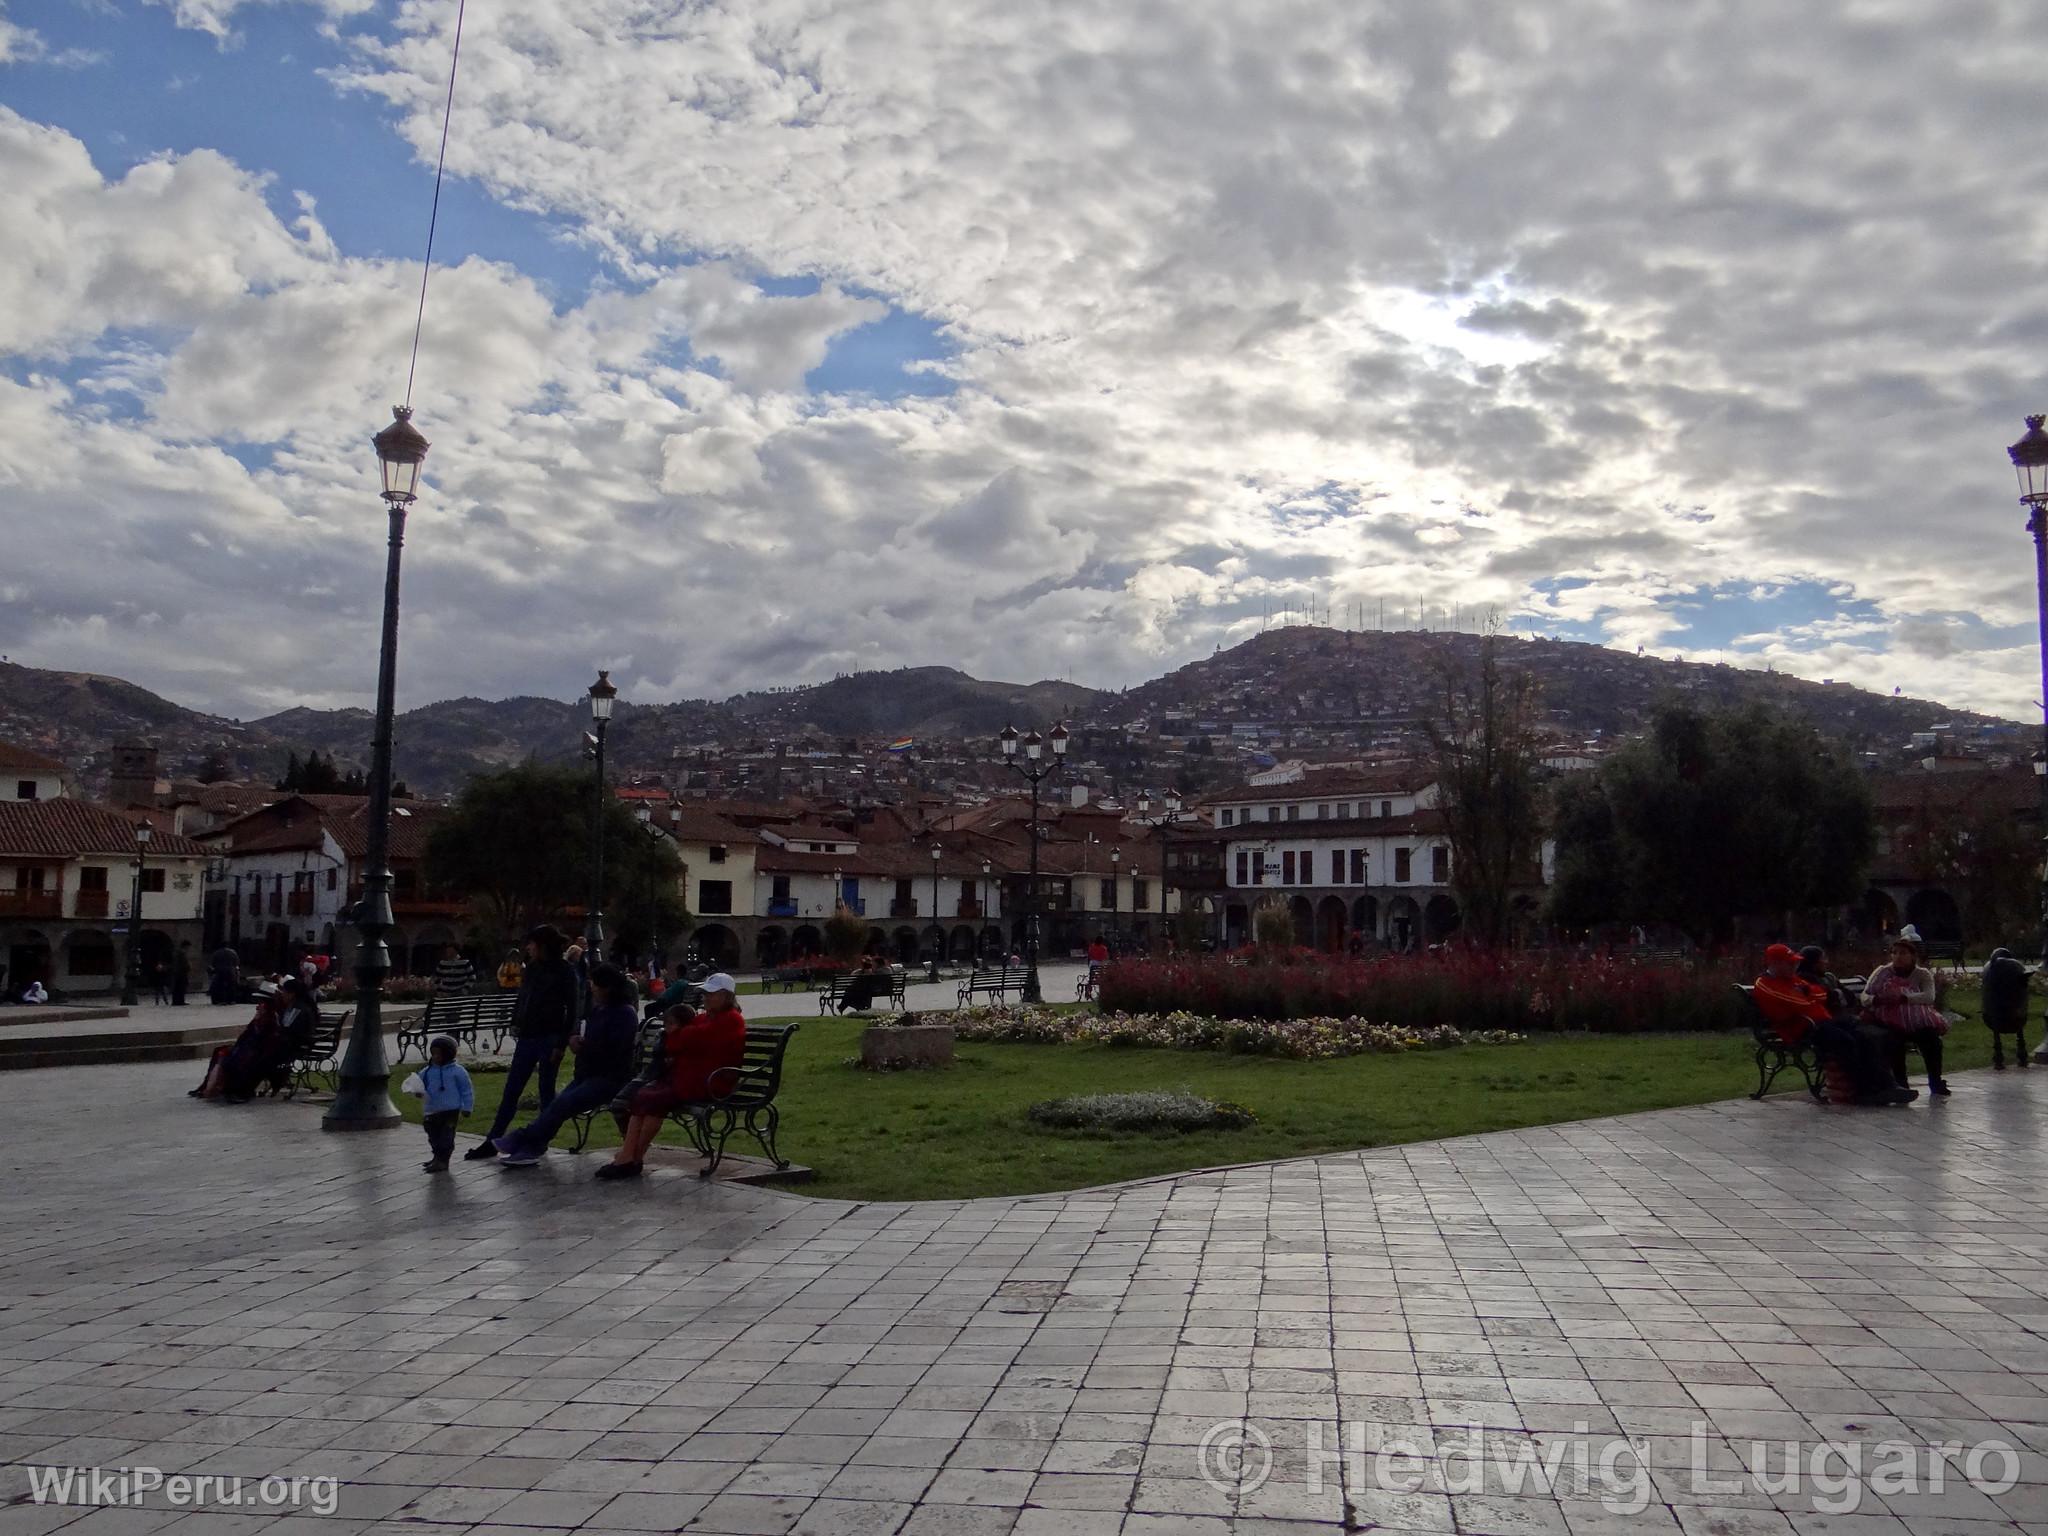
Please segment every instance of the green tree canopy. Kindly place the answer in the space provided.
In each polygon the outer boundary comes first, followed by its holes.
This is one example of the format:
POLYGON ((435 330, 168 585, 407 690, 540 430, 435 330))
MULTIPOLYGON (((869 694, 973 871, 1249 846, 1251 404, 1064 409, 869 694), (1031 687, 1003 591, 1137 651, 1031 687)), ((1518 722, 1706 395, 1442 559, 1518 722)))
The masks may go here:
MULTIPOLYGON (((427 877, 434 886, 470 898, 482 923, 498 937, 513 935, 587 901, 591 865, 590 774, 571 767, 527 763, 471 778, 448 816, 431 833, 426 853, 427 877)), ((616 949, 638 951, 686 932, 691 921, 677 889, 681 866, 671 841, 641 824, 615 797, 605 797, 606 924, 616 949)))
POLYGON ((1658 711, 1648 735, 1621 748, 1594 773, 1561 784, 1556 816, 1557 868, 1551 908, 1555 920, 1573 928, 1608 921, 1675 924, 1701 942, 1728 940, 1738 917, 1839 905, 1859 896, 1875 842, 1873 802, 1859 772, 1810 727, 1762 708, 1709 712, 1669 704, 1658 711))

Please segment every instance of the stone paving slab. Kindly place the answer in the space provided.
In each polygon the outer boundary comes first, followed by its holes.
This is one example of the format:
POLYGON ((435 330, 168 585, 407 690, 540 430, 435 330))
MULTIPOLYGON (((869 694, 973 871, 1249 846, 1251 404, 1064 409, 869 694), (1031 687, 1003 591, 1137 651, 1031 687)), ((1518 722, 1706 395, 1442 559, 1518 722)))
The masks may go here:
POLYGON ((60 1069, 9 1078, 0 1254, 0 1498, 23 1498, 40 1466, 146 1467, 187 1479, 335 1478, 333 1513, 234 1507, 226 1480, 198 1508, 0 1505, 0 1533, 528 1533, 547 1531, 1060 1536, 1385 1531, 1675 1536, 1985 1536, 2048 1529, 2048 1210, 2041 1194, 2048 1073, 1958 1074, 1955 1100, 1882 1113, 1823 1107, 1782 1096, 1179 1177, 1062 1196, 929 1204, 833 1202, 655 1174, 643 1184, 600 1186, 585 1160, 559 1156, 520 1177, 459 1164, 457 1174, 419 1172, 417 1132, 323 1136, 304 1108, 185 1099, 189 1068, 153 1065, 60 1069), (1860 1447, 1865 1474, 1853 1512, 1813 1479, 1743 1466, 1750 1442, 1860 1447), (1927 1447, 2004 1445, 1935 1489, 1927 1447))

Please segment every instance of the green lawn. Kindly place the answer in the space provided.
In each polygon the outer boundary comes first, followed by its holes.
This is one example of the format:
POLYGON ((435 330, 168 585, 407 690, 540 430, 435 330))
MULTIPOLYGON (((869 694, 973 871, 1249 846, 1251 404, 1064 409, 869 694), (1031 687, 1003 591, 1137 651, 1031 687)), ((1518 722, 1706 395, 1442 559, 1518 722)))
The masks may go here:
MULTIPOLYGON (((803 1192, 848 1199, 905 1200, 1046 1192, 1213 1165, 1322 1153, 1742 1097, 1756 1085, 1749 1041, 1735 1034, 1538 1038, 1522 1044, 1302 1062, 1191 1052, 1083 1046, 962 1044, 951 1070, 874 1075, 849 1066, 864 1021, 811 1016, 792 1042, 781 1096, 783 1152, 817 1171, 803 1192), (1057 1133, 1031 1126, 1023 1112, 1036 1101, 1087 1092, 1181 1087, 1248 1107, 1259 1122, 1243 1130, 1164 1135, 1057 1133)), ((1972 1017, 1949 1035, 1949 1071, 1989 1064, 1989 1034, 1972 1017)), ((480 1130, 497 1104, 504 1076, 488 1072, 475 1075, 479 1113, 466 1127, 480 1130)), ((409 1067, 394 1072, 394 1097, 415 1120, 419 1101, 395 1092, 409 1067)), ((592 1143, 616 1146, 616 1130, 601 1116, 592 1143)), ((1798 1078, 1781 1074, 1774 1088, 1804 1092, 1798 1078)), ((1974 1012, 1975 998, 1958 992, 1948 1002, 1974 1012)), ((752 1141, 736 1135, 732 1147, 751 1150, 752 1141)))

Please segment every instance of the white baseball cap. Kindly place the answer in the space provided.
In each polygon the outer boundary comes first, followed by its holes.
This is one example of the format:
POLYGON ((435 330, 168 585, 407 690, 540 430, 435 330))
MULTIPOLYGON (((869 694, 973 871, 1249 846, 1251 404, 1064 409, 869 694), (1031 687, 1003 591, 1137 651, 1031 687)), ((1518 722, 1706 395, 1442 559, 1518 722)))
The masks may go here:
POLYGON ((733 977, 727 973, 720 972, 708 975, 701 984, 703 991, 708 994, 722 991, 737 994, 737 985, 733 977))

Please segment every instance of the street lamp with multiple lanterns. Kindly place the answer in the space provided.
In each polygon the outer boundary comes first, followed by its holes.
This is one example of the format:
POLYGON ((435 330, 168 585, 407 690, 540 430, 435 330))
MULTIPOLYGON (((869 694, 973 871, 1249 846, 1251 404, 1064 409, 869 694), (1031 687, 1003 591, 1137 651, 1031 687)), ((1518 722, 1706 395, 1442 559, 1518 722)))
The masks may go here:
MULTIPOLYGON (((1160 939, 1162 953, 1167 946, 1169 917, 1167 879, 1167 855, 1171 824, 1182 808, 1179 796, 1170 792, 1162 798, 1161 807, 1163 813, 1156 825, 1160 841, 1159 897, 1160 939)), ((1150 795, 1140 795, 1137 807, 1140 817, 1149 814, 1152 802, 1150 795)))
POLYGON ((1024 737, 1008 725, 997 738, 1003 763, 1030 783, 1029 862, 1029 882, 1026 909, 1026 976, 1021 996, 1026 1003, 1037 1003, 1043 1000, 1038 973, 1040 908, 1039 850, 1040 785, 1061 770, 1068 745, 1068 731, 1058 723, 1046 737, 1035 731, 1024 737))
POLYGON ((363 896, 354 908, 358 942, 355 970, 358 993, 351 1032, 338 1074, 336 1096, 321 1120, 324 1131, 348 1131, 395 1128, 402 1120, 388 1094, 389 1068, 381 1016, 382 986, 391 966, 386 937, 394 922, 390 899, 389 834, 391 816, 392 748, 401 561, 407 511, 416 496, 421 469, 430 444, 412 424, 409 406, 393 407, 394 421, 373 437, 388 515, 387 558, 365 844, 363 896))
POLYGON ((1120 873, 1121 847, 1112 847, 1109 855, 1112 868, 1111 883, 1112 904, 1111 909, 1110 931, 1108 943, 1113 955, 1120 950, 1120 873))
POLYGON ((944 932, 940 919, 940 865, 942 857, 942 847, 936 843, 929 849, 932 872, 933 902, 932 926, 934 931, 933 947, 928 959, 927 982, 936 983, 939 979, 939 967, 940 951, 944 945, 944 932))
POLYGON ((600 670, 597 680, 589 687, 588 694, 593 730, 587 739, 587 746, 596 763, 591 816, 592 868, 585 931, 585 964, 593 966, 602 959, 604 937, 602 908, 604 899, 604 833, 606 782, 605 762, 607 734, 618 689, 609 680, 608 670, 600 670))
POLYGON ((126 950, 121 1004, 130 1007, 138 1006, 141 975, 141 931, 142 887, 146 851, 152 835, 152 826, 147 820, 136 822, 134 834, 136 847, 126 939, 126 950))
MULTIPOLYGON (((2035 762, 2040 801, 2040 826, 2044 855, 2048 855, 2048 775, 2042 772, 2048 765, 2048 432, 2043 429, 2048 418, 2038 414, 2026 417, 2026 433, 2007 450, 2018 479, 2021 504, 2028 509, 2028 528, 2035 546, 2037 589, 2037 620, 2040 638, 2043 697, 2043 757, 2035 762)), ((2044 964, 2048 964, 2048 856, 2043 859, 2040 898, 2041 951, 2044 964)), ((2034 1059, 2048 1065, 2048 1040, 2044 1040, 2034 1059)))

